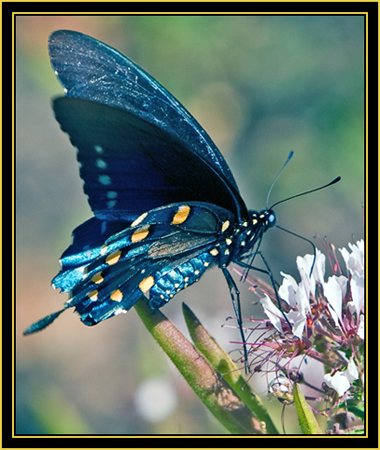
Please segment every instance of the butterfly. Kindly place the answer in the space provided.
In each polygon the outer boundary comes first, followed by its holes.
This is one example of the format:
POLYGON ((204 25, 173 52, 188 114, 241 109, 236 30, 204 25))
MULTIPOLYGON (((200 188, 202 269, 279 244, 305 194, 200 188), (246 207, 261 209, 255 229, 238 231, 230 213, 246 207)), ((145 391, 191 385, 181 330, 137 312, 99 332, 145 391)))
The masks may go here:
POLYGON ((62 309, 38 321, 25 330, 24 334, 30 334, 43 329, 68 308, 74 308, 83 323, 90 326, 131 309, 141 296, 149 296, 149 306, 159 308, 168 303, 177 293, 198 281, 205 271, 214 266, 219 267, 226 278, 242 337, 244 341, 238 288, 227 267, 233 263, 249 269, 264 233, 276 224, 276 216, 271 207, 261 211, 248 210, 229 167, 214 143, 197 121, 171 94, 146 72, 118 51, 91 37, 75 31, 59 30, 52 33, 49 39, 49 52, 52 66, 66 94, 53 100, 53 107, 56 119, 76 149, 85 193, 94 216, 73 230, 73 242, 60 258, 61 270, 52 282, 53 287, 70 295, 62 309))

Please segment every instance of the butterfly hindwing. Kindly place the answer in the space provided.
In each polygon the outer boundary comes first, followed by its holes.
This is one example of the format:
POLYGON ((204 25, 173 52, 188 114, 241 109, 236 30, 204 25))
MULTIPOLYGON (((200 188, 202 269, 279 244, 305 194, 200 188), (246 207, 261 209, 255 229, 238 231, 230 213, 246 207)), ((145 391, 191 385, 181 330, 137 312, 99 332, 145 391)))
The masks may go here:
POLYGON ((141 296, 151 291, 151 307, 159 307, 171 299, 178 291, 190 285, 200 277, 212 262, 213 257, 209 250, 216 244, 225 225, 233 222, 233 215, 229 211, 214 205, 198 203, 186 203, 169 205, 144 213, 129 226, 108 238, 102 245, 92 249, 88 259, 81 265, 86 249, 81 249, 75 239, 81 233, 74 233, 73 249, 80 250, 76 256, 67 251, 62 259, 62 270, 53 281, 55 287, 70 293, 70 297, 65 307, 75 307, 85 324, 93 325, 119 312, 129 310, 141 296), (79 265, 72 264, 75 259, 79 265))

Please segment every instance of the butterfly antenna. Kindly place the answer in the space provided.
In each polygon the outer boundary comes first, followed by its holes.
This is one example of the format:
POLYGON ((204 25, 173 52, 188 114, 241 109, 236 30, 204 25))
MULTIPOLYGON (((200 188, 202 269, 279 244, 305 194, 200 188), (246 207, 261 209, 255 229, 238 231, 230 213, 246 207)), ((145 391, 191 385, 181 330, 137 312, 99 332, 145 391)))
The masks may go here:
MULTIPOLYGON (((303 192, 292 196, 285 199, 279 201, 273 204, 270 208, 271 209, 276 206, 289 200, 308 194, 315 192, 316 192, 332 185, 340 181, 341 177, 339 176, 327 184, 317 188, 306 191, 303 192)), ((277 176, 276 180, 278 178, 277 176)))
MULTIPOLYGON (((294 198, 301 196, 321 190, 334 184, 338 182, 341 178, 339 175, 338 177, 333 180, 329 183, 320 187, 297 194, 277 202, 272 205, 271 208, 294 198)), ((310 272, 310 277, 313 271, 316 259, 316 249, 315 245, 311 241, 306 238, 288 230, 276 225, 276 227, 292 235, 304 240, 309 243, 312 246, 313 250, 314 258, 313 256, 313 261, 310 272)))
POLYGON ((275 184, 282 173, 286 166, 289 162, 293 156, 294 152, 295 151, 291 150, 284 164, 276 177, 272 183, 269 189, 266 201, 266 209, 268 209, 269 200, 271 193, 272 190, 275 184))
POLYGON ((316 247, 312 241, 298 234, 284 228, 278 225, 276 225, 276 229, 277 228, 292 235, 301 239, 307 242, 312 246, 313 250, 313 260, 309 275, 310 278, 311 276, 315 265, 316 257, 316 247))

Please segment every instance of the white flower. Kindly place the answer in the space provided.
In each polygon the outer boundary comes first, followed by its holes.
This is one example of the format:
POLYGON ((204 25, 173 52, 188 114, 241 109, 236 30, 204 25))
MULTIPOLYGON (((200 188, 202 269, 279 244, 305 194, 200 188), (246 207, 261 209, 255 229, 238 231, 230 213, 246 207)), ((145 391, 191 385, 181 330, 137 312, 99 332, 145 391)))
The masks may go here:
POLYGON ((324 375, 323 379, 328 386, 333 389, 338 393, 339 397, 341 397, 350 389, 351 385, 354 380, 358 379, 359 375, 357 368, 352 357, 347 366, 347 368, 343 371, 337 371, 333 374, 329 373, 324 375))
POLYGON ((364 275, 365 277, 364 268, 364 241, 362 239, 355 244, 348 243, 348 245, 351 250, 351 254, 346 248, 339 249, 345 262, 347 269, 351 275, 351 290, 352 300, 349 304, 352 311, 360 314, 364 306, 364 282, 365 284, 364 275))
POLYGON ((325 265, 326 256, 321 253, 319 249, 316 249, 316 256, 307 254, 303 257, 297 257, 297 267, 306 290, 306 295, 308 299, 310 294, 315 295, 315 288, 316 282, 322 284, 324 283, 325 265), (312 266, 314 270, 310 274, 312 266))
POLYGON ((315 280, 312 274, 310 277, 311 268, 314 259, 313 255, 308 255, 308 254, 303 257, 298 256, 296 260, 297 268, 300 274, 302 282, 305 292, 305 296, 308 300, 310 293, 315 294, 315 280))
POLYGON ((365 337, 364 318, 364 314, 361 314, 359 320, 359 324, 357 332, 358 335, 363 341, 365 337))
POLYGON ((364 306, 364 275, 360 275, 355 271, 351 279, 351 288, 352 302, 348 303, 349 307, 359 314, 362 310, 364 306))
POLYGON ((342 304, 346 294, 347 285, 348 279, 343 276, 338 277, 334 275, 335 276, 329 277, 327 282, 323 286, 323 290, 324 294, 328 301, 328 307, 334 321, 337 327, 339 327, 341 323, 342 317, 342 304))
POLYGON ((279 296, 290 308, 289 313, 283 313, 270 299, 267 295, 261 301, 265 313, 276 330, 282 333, 285 325, 280 323, 286 318, 291 327, 294 338, 303 339, 306 326, 312 327, 314 322, 320 318, 318 311, 322 311, 326 305, 337 328, 346 327, 345 315, 348 307, 351 313, 356 313, 357 334, 364 337, 364 317, 362 318, 364 307, 364 241, 359 241, 355 244, 349 244, 350 252, 346 248, 340 249, 350 275, 350 279, 342 275, 338 276, 334 275, 328 278, 327 282, 324 281, 326 256, 317 249, 315 256, 307 254, 303 257, 297 257, 297 267, 302 281, 298 285, 296 281, 291 275, 281 272, 283 281, 278 291, 279 296), (349 286, 351 295, 347 297, 347 286, 349 286), (320 287, 316 292, 316 285, 320 287), (319 296, 323 291, 323 298, 319 296), (350 297, 352 301, 347 302, 350 297))
POLYGON ((306 315, 298 311, 290 311, 286 316, 289 321, 292 325, 292 331, 294 336, 300 339, 302 338, 303 333, 306 323, 306 315))
MULTIPOLYGON (((285 313, 285 315, 292 327, 292 331, 294 336, 301 339, 306 323, 306 316, 304 304, 307 299, 305 299, 305 290, 302 283, 298 286, 294 278, 281 272, 284 278, 283 282, 279 289, 279 295, 292 309, 289 313, 285 313)), ((281 321, 284 317, 283 313, 277 308, 266 294, 264 298, 260 300, 265 313, 270 320, 273 326, 281 333, 283 332, 281 321)))
POLYGON ((291 275, 288 275, 282 272, 280 272, 284 278, 281 286, 278 291, 280 297, 293 309, 297 308, 296 293, 298 289, 297 283, 291 275))
POLYGON ((359 373, 354 361, 352 357, 351 357, 347 367, 346 374, 347 372, 347 377, 350 382, 352 382, 357 379, 358 379, 359 375, 359 373))
POLYGON ((283 330, 281 324, 281 317, 283 317, 281 312, 273 303, 267 294, 266 293, 264 298, 260 299, 260 302, 264 309, 264 311, 267 316, 270 320, 272 324, 276 329, 278 331, 283 334, 283 330))
POLYGON ((346 264, 347 270, 352 274, 356 272, 361 275, 364 275, 364 240, 361 240, 354 244, 349 243, 348 245, 352 252, 350 254, 346 248, 339 249, 346 264))
POLYGON ((325 267, 326 256, 318 249, 316 249, 316 257, 314 266, 312 276, 314 276, 315 280, 321 284, 323 284, 324 283, 325 267))
POLYGON ((293 309, 286 316, 289 321, 292 325, 292 331, 294 336, 301 339, 307 322, 307 316, 311 314, 310 301, 310 295, 315 296, 315 290, 316 282, 323 283, 325 267, 325 256, 317 248, 315 260, 313 255, 306 255, 303 257, 297 257, 297 267, 301 277, 301 282, 298 284, 291 275, 281 272, 281 275, 284 277, 283 282, 279 289, 279 296, 293 309), (314 265, 312 273, 310 273, 314 261, 314 265))

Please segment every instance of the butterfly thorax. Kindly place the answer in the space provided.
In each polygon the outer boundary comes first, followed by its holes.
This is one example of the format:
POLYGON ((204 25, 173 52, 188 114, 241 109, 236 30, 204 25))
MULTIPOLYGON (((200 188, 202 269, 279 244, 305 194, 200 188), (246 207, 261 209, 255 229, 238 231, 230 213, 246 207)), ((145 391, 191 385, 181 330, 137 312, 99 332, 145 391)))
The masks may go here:
POLYGON ((215 246, 210 252, 213 256, 217 257, 218 265, 222 268, 227 266, 232 262, 239 260, 245 254, 250 252, 253 247, 259 240, 265 231, 274 226, 276 222, 276 216, 273 210, 269 209, 268 210, 256 211, 249 211, 249 220, 243 220, 236 224, 232 232, 233 233, 222 233, 220 239, 215 246))

